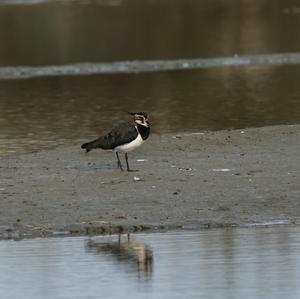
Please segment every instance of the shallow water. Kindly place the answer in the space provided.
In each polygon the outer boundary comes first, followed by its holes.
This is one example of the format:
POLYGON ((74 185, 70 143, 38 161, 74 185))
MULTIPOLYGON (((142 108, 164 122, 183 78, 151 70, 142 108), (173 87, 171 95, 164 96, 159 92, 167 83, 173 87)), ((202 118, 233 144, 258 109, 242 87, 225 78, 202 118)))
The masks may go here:
POLYGON ((233 67, 171 72, 135 74, 96 75, 92 76, 35 78, 26 80, 8 80, 0 81, 0 154, 36 150, 70 142, 76 143, 78 139, 86 140, 107 132, 113 125, 121 120, 127 119, 125 110, 144 111, 149 113, 153 133, 182 132, 197 132, 205 130, 213 130, 252 127, 271 125, 300 123, 299 99, 300 95, 300 66, 287 66, 233 67))
POLYGON ((0 241, 0 298, 41 298, 179 298, 249 298, 299 298, 300 294, 299 280, 300 276, 300 227, 274 227, 264 228, 193 231, 131 235, 129 243, 124 235, 119 247, 117 237, 94 237, 91 245, 87 237, 39 239, 16 241, 0 241))

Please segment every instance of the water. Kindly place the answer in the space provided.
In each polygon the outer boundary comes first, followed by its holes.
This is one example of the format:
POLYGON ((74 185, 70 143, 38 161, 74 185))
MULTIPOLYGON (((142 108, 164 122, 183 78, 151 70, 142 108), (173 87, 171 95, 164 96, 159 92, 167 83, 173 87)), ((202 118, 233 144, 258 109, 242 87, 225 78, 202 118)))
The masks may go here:
POLYGON ((159 73, 95 76, 38 78, 26 80, 0 81, 0 154, 6 154, 12 151, 21 152, 27 150, 34 150, 84 139, 92 138, 109 130, 113 123, 126 118, 125 110, 144 110, 149 113, 153 133, 160 133, 225 129, 282 124, 291 124, 299 122, 300 118, 299 100, 300 94, 300 88, 298 83, 300 79, 300 68, 296 66, 288 66, 274 67, 268 67, 230 68, 159 73))
POLYGON ((190 0, 96 0, 51 1, 1 0, 0 3, 9 5, 0 5, 0 40, 5 42, 0 43, 0 66, 23 65, 43 65, 64 64, 78 62, 107 62, 129 60, 136 60, 220 57, 224 56, 263 54, 290 52, 297 52, 300 48, 299 28, 300 24, 299 2, 291 0, 251 0, 204 0, 200 1, 190 0))
POLYGON ((0 242, 0 298, 20 298, 29 299, 42 298, 154 298, 252 298, 299 298, 300 294, 299 280, 300 276, 300 227, 274 227, 270 228, 213 230, 131 235, 129 246, 124 235, 119 247, 116 237, 95 237, 92 246, 88 243, 89 239, 85 237, 40 239, 0 242))

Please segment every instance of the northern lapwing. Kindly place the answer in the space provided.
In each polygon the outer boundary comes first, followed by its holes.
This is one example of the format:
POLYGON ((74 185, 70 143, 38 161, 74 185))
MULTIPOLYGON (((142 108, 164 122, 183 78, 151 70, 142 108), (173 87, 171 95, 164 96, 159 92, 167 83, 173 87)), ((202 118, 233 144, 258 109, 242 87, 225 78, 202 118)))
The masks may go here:
POLYGON ((125 153, 126 164, 127 166, 127 171, 131 171, 129 166, 128 159, 128 153, 143 144, 145 140, 149 137, 150 131, 150 125, 148 121, 148 117, 146 113, 140 112, 133 113, 127 112, 133 116, 133 121, 123 122, 114 128, 107 134, 96 139, 90 142, 82 144, 80 148, 86 149, 86 153, 93 149, 100 148, 106 150, 113 150, 116 152, 117 160, 117 165, 123 172, 123 168, 119 156, 119 152, 125 153))

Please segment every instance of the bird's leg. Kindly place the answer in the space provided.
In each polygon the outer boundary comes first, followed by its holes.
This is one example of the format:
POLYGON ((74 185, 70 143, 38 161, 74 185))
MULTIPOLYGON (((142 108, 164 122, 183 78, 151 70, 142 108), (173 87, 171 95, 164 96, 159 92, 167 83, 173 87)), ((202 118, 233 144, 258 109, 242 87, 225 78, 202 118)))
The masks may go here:
POLYGON ((128 173, 130 170, 128 160, 128 155, 126 151, 125 156, 127 168, 128 173))
POLYGON ((128 159, 128 155, 126 151, 125 156, 125 158, 127 167, 127 171, 130 172, 134 172, 137 170, 131 170, 129 166, 128 159))
POLYGON ((123 170, 123 168, 121 162, 119 158, 118 152, 116 152, 117 160, 118 160, 117 165, 118 169, 119 167, 122 172, 123 170))

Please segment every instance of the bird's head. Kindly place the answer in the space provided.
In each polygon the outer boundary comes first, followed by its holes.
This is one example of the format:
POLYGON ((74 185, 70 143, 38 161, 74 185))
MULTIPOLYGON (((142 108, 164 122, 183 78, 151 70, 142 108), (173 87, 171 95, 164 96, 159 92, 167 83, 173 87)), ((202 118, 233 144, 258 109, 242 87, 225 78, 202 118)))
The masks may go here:
POLYGON ((135 113, 127 112, 131 115, 134 116, 134 122, 139 125, 146 126, 144 127, 149 127, 148 116, 146 113, 142 112, 133 112, 135 113))

